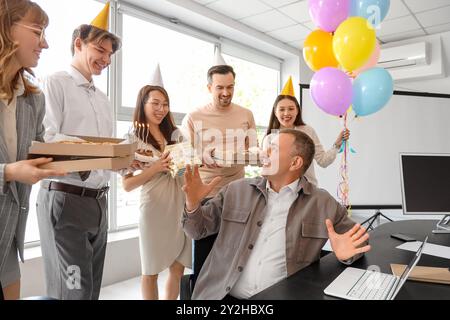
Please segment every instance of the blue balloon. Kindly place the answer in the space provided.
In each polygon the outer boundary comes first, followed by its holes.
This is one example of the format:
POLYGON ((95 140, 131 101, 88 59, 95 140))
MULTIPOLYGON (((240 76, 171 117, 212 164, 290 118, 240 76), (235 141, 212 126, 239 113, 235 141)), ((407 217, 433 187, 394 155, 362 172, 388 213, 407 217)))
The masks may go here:
POLYGON ((389 102, 393 94, 393 80, 389 72, 382 68, 372 68, 360 74, 355 80, 353 84, 353 110, 357 116, 366 116, 379 111, 389 102))
POLYGON ((380 23, 384 20, 389 10, 390 4, 390 0, 351 0, 351 7, 350 16, 359 16, 364 18, 368 20, 374 27, 378 27, 380 23))

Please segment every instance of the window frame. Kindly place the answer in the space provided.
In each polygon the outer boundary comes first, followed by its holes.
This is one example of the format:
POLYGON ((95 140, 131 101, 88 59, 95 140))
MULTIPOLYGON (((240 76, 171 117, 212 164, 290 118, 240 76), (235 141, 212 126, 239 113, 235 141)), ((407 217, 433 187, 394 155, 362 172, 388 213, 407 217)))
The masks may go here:
MULTIPOLYGON (((281 80, 283 59, 268 54, 251 47, 238 43, 234 41, 185 24, 180 21, 168 18, 140 7, 135 6, 120 0, 115 1, 111 1, 110 18, 110 30, 121 38, 123 34, 123 19, 125 14, 159 26, 208 42, 214 45, 214 49, 219 48, 226 54, 254 63, 277 70, 279 75, 278 83, 280 84, 281 80)), ((133 108, 122 106, 122 81, 123 55, 120 49, 112 58, 111 64, 107 71, 107 94, 114 112, 113 115, 113 124, 114 134, 117 135, 117 121, 132 121, 133 113, 133 108)), ((110 180, 110 190, 108 200, 108 214, 109 224, 108 233, 113 233, 137 228, 138 223, 124 226, 118 226, 117 207, 117 177, 110 180)), ((181 125, 181 121, 186 114, 178 112, 173 113, 177 125, 181 125)), ((40 245, 40 240, 28 242, 24 245, 27 248, 35 247, 40 245)), ((104 0, 94 0, 103 3, 107 2, 104 0)), ((215 52, 211 52, 212 57, 215 52)))

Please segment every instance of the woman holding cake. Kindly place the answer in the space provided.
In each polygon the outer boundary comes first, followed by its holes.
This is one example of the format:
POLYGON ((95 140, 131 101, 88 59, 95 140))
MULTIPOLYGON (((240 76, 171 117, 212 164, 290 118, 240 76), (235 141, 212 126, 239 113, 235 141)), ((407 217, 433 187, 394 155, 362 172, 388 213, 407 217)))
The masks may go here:
POLYGON ((169 154, 164 152, 166 146, 178 142, 179 131, 175 125, 169 106, 169 97, 165 89, 161 86, 153 86, 147 85, 142 88, 138 95, 134 117, 134 122, 137 126, 134 135, 138 140, 140 157, 136 157, 142 162, 147 156, 150 162, 143 170, 125 175, 123 179, 123 188, 128 192, 141 186, 139 230, 140 230, 140 248, 142 268, 142 281, 141 285, 143 298, 155 300, 159 298, 157 281, 159 273, 169 267, 169 275, 166 285, 166 292, 165 299, 178 299, 180 283, 185 267, 191 267, 191 241, 183 232, 180 221, 184 206, 184 194, 181 189, 183 182, 183 176, 171 176, 170 171, 171 159, 169 154))

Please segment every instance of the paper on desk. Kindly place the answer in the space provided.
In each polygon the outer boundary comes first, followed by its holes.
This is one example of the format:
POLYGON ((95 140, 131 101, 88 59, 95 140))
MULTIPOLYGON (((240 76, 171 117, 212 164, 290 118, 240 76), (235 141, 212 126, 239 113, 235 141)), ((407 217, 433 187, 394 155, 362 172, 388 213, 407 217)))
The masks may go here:
MULTIPOLYGON (((411 272, 408 278, 410 280, 425 282, 428 282, 444 284, 450 284, 450 271, 446 268, 441 268, 421 266, 416 266, 411 272)), ((391 264, 391 269, 393 274, 400 277, 406 268, 406 265, 396 264, 391 264)))
MULTIPOLYGON (((428 243, 427 242, 423 251, 423 254, 426 254, 438 257, 447 258, 445 259, 450 259, 450 247, 428 243)), ((417 252, 418 249, 422 243, 421 241, 417 241, 415 242, 408 242, 398 246, 396 248, 408 251, 417 252)))

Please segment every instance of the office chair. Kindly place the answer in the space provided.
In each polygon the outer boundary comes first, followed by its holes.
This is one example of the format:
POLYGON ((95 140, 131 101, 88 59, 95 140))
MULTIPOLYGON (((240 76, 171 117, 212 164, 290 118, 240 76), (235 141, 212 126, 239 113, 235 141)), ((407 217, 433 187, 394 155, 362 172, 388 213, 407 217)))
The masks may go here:
POLYGON ((202 267, 204 263, 212 248, 218 234, 214 234, 202 239, 193 241, 193 273, 189 275, 184 275, 181 280, 180 287, 180 300, 191 300, 192 293, 194 289, 195 283, 202 267))

